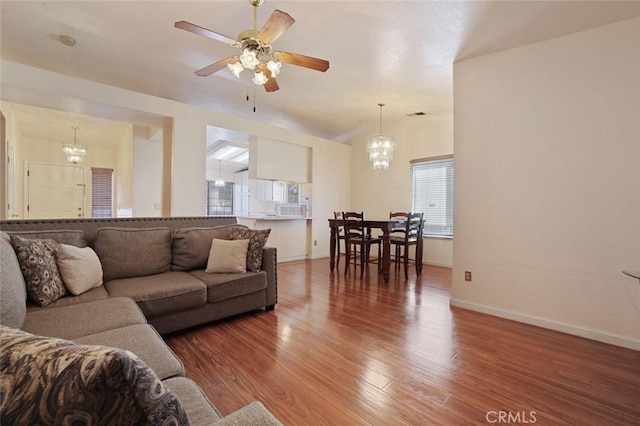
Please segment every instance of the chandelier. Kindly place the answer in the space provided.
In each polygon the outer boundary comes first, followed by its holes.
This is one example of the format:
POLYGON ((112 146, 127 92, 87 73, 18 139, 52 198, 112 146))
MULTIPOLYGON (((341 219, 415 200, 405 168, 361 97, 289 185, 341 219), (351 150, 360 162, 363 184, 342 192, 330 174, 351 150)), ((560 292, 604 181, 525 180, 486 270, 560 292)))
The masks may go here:
POLYGON ((382 108, 385 104, 379 102, 380 112, 380 127, 379 134, 367 136, 366 149, 369 154, 369 159, 372 161, 374 170, 385 170, 389 169, 390 162, 393 158, 393 154, 396 149, 396 142, 394 136, 382 134, 382 108))
POLYGON ((74 130, 74 142, 65 144, 63 148, 63 152, 67 155, 67 161, 76 164, 82 162, 87 153, 86 147, 82 146, 77 143, 77 133, 78 127, 72 127, 74 130))

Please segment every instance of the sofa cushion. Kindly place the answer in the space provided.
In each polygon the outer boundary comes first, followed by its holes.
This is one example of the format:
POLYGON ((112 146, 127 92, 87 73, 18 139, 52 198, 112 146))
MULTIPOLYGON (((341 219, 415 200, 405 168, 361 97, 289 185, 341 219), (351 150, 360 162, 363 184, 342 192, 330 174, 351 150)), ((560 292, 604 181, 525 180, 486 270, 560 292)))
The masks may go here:
POLYGON ((101 345, 110 346, 130 351, 151 367, 158 377, 163 380, 172 377, 179 376, 183 376, 185 373, 183 364, 152 326, 148 324, 136 324, 78 338, 73 340, 77 343, 89 345, 101 345))
POLYGON ((91 247, 85 247, 81 248, 65 244, 59 244, 56 260, 59 272, 66 287, 73 295, 79 295, 91 289, 102 285, 102 268, 99 259, 91 247))
MULTIPOLYGON (((223 417, 217 409, 208 399, 194 381, 185 377, 175 377, 163 381, 164 384, 176 394, 186 412, 190 425, 205 425, 210 426, 223 417)), ((248 425, 262 425, 259 423, 245 423, 248 425)))
POLYGON ((85 247, 88 245, 86 233, 82 230, 44 230, 38 231, 34 230, 32 231, 9 231, 8 233, 12 235, 18 235, 24 238, 35 239, 53 239, 58 243, 72 245, 78 247, 85 247))
POLYGON ((40 307, 33 303, 27 303, 27 313, 40 310, 74 305, 84 303, 100 300, 108 299, 109 295, 103 285, 99 287, 95 288, 76 296, 70 294, 60 298, 45 307, 40 307))
POLYGON ((249 404, 235 411, 212 424, 212 426, 226 426, 249 425, 272 426, 282 426, 281 422, 267 410, 265 406, 259 401, 254 401, 249 404))
POLYGON ((0 324, 15 328, 22 328, 26 314, 26 289, 23 275, 14 249, 10 242, 9 235, 3 232, 0 235, 0 272, 2 277, 0 280, 0 324))
POLYGON ((255 272, 259 271, 262 261, 262 252, 265 245, 270 234, 270 229, 257 230, 255 229, 235 229, 231 232, 230 237, 231 240, 238 240, 249 239, 249 247, 247 255, 247 263, 246 267, 247 271, 255 272))
POLYGON ((181 228, 174 231, 172 243, 172 270, 181 271, 197 269, 202 269, 206 267, 211 246, 211 242, 214 238, 226 240, 230 239, 231 230, 247 228, 243 225, 231 224, 207 228, 201 227, 197 227, 181 228))
POLYGON ((27 292, 32 299, 40 306, 45 306, 56 300, 66 294, 67 290, 63 283, 56 264, 56 255, 58 248, 58 243, 50 239, 29 239, 14 235, 10 236, 11 244, 15 251, 25 281, 27 292))
POLYGON ((141 310, 131 298, 119 297, 61 307, 43 309, 27 313, 23 326, 25 331, 35 334, 55 337, 72 340, 79 337, 102 332, 130 325, 148 323, 141 310))
POLYGON ((265 290, 267 286, 267 279, 265 271, 255 272, 248 272, 244 274, 211 274, 207 273, 203 270, 197 270, 188 272, 206 284, 207 288, 207 301, 210 303, 216 302, 235 297, 260 291, 265 290))
POLYGON ((203 306, 207 301, 207 290, 205 284, 186 272, 171 271, 165 273, 141 277, 117 279, 105 282, 105 286, 110 296, 123 296, 131 298, 140 306, 146 317, 150 318, 172 312, 203 306))
POLYGON ((210 273, 246 273, 247 255, 249 240, 222 240, 214 238, 211 243, 211 247, 205 272, 210 273))
POLYGON ((158 274, 170 270, 172 257, 171 250, 171 230, 167 228, 119 228, 108 227, 99 229, 96 233, 95 250, 102 264, 104 281, 122 278, 134 277, 158 274))
POLYGON ((15 329, 1 327, 0 332, 3 344, 1 368, 3 378, 1 411, 3 424, 145 424, 149 425, 166 424, 181 425, 189 422, 186 414, 175 394, 163 384, 153 370, 132 353, 124 350, 105 346, 81 345, 61 339, 37 336, 15 329))

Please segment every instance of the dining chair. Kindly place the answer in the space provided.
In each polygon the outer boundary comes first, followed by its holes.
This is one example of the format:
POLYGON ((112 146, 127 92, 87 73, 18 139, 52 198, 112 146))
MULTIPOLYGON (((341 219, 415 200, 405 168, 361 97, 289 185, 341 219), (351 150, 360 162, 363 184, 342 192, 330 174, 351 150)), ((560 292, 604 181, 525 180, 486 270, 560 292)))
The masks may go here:
POLYGON ((382 239, 376 237, 372 237, 368 228, 363 224, 364 216, 364 212, 342 212, 343 223, 346 247, 346 261, 345 274, 347 273, 352 262, 355 267, 360 266, 361 278, 364 272, 364 265, 373 262, 370 257, 371 245, 378 245, 378 258, 375 260, 380 268, 381 248, 382 239))
MULTIPOLYGON (((336 229, 336 236, 337 240, 336 241, 337 252, 336 261, 336 265, 338 267, 341 253, 341 241, 345 241, 344 225, 339 225, 336 229)), ((339 220, 342 224, 342 212, 338 211, 338 212, 334 211, 334 219, 339 220)), ((345 253, 346 251, 346 242, 345 244, 345 253)))
POLYGON ((402 262, 404 268, 405 280, 408 276, 409 264, 415 264, 417 275, 421 275, 422 267, 422 254, 423 246, 422 242, 423 222, 423 213, 404 213, 405 217, 400 213, 390 213, 390 219, 395 219, 404 220, 399 225, 404 224, 404 228, 399 227, 392 229, 392 234, 390 237, 390 242, 394 247, 394 259, 397 270, 402 262), (410 248, 415 245, 414 256, 411 258, 410 248))

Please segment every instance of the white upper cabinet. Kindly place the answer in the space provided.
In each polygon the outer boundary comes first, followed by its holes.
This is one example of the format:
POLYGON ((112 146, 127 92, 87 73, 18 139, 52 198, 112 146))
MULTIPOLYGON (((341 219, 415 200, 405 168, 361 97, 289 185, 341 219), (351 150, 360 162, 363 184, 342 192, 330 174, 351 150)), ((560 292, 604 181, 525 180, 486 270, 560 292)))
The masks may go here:
POLYGON ((311 149, 308 147, 260 137, 254 137, 249 140, 249 178, 256 179, 275 180, 302 183, 310 183, 310 169, 311 149))

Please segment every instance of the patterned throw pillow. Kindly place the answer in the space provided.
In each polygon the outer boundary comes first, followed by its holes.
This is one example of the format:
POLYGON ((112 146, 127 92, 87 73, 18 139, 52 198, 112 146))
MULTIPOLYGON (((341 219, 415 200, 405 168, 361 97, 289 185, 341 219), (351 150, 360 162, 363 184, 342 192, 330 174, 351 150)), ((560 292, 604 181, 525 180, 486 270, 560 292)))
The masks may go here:
POLYGON ((3 347, 0 356, 0 374, 3 378, 0 414, 3 424, 70 424, 165 425, 187 425, 188 421, 186 414, 176 395, 168 389, 150 367, 132 353, 121 349, 91 345, 82 345, 61 339, 38 336, 0 325, 0 338, 3 347))
POLYGON ((242 229, 235 229, 231 232, 230 237, 231 240, 238 240, 249 239, 249 245, 247 255, 247 263, 246 270, 252 272, 259 272, 262 261, 262 253, 265 245, 270 234, 271 229, 258 230, 246 228, 242 229))
POLYGON ((58 248, 58 243, 50 239, 29 239, 14 235, 10 236, 11 243, 16 253, 25 282, 28 294, 40 306, 45 306, 67 294, 67 290, 63 282, 59 273, 56 261, 56 255, 58 248))

